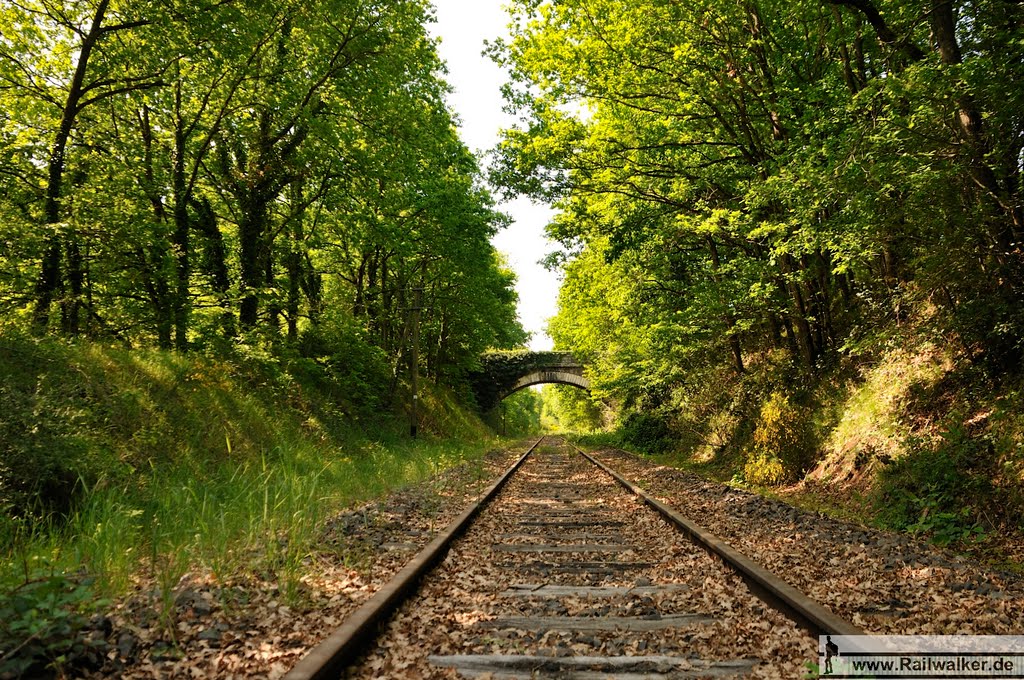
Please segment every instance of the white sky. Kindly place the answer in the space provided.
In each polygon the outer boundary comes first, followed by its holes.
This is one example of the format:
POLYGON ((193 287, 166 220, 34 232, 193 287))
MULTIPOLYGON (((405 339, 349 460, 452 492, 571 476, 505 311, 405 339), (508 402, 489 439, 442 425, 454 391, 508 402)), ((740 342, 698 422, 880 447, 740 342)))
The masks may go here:
MULTIPOLYGON (((508 19, 502 7, 502 0, 434 0, 438 24, 428 27, 434 35, 441 38, 439 52, 449 68, 448 81, 455 91, 448 101, 459 117, 461 135, 468 148, 484 153, 497 144, 499 129, 512 126, 513 118, 502 111, 501 84, 507 80, 506 74, 487 57, 482 55, 484 41, 506 36, 508 19)), ((525 329, 533 334, 529 347, 535 350, 551 349, 553 343, 546 333, 547 319, 556 313, 559 282, 555 274, 546 270, 536 262, 553 249, 543 231, 553 214, 550 208, 533 204, 526 198, 500 204, 500 209, 512 216, 514 223, 493 239, 494 246, 506 255, 518 277, 519 315, 525 329)))

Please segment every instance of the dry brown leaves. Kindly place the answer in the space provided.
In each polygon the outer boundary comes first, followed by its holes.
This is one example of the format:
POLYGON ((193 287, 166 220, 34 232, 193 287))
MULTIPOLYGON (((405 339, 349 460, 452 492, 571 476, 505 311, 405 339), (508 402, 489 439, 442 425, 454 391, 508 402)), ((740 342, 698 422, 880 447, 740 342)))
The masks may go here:
POLYGON ((187 574, 175 588, 170 607, 163 607, 154 579, 140 576, 134 593, 117 601, 107 615, 112 628, 106 665, 99 671, 82 676, 89 678, 115 677, 136 680, 159 678, 279 678, 393 575, 442 528, 463 510, 522 450, 509 449, 486 456, 481 477, 470 465, 449 470, 433 479, 383 499, 342 514, 325 527, 322 551, 306 559, 299 606, 288 606, 273 575, 250 574, 225 583, 198 569, 187 574))
MULTIPOLYGON (((431 666, 428 655, 471 654, 526 654, 540 656, 601 656, 666 654, 686 658, 694 656, 710 660, 745 658, 763 659, 752 678, 800 678, 805 661, 815 658, 816 642, 750 594, 740 579, 686 539, 581 458, 565 464, 556 475, 576 490, 579 499, 555 504, 538 494, 533 484, 550 484, 553 475, 544 473, 543 459, 553 454, 541 450, 509 484, 453 548, 444 562, 424 581, 416 597, 402 605, 360 667, 351 669, 348 677, 363 680, 380 677, 437 678, 459 677, 453 669, 431 666), (552 529, 524 527, 523 519, 564 518, 566 504, 622 524, 604 529, 605 535, 589 534, 586 542, 631 543, 632 549, 617 554, 512 552, 495 550, 496 543, 546 544, 552 540, 552 529), (527 629, 496 624, 494 620, 512 617, 593 617, 622 616, 655 618, 675 614, 706 614, 715 618, 708 624, 665 628, 655 631, 527 629), (505 598, 502 591, 521 583, 627 587, 656 584, 685 584, 688 588, 659 592, 652 596, 505 598), (622 563, 648 562, 652 565, 610 573, 575 573, 562 567, 604 560, 622 563)), ((560 543, 578 542, 573 537, 560 543)))
POLYGON ((636 482, 821 603, 870 632, 893 634, 1019 634, 1024 628, 1024 582, 1015 575, 991 571, 943 549, 906 536, 861 527, 802 511, 777 501, 702 480, 692 474, 659 465, 616 450, 602 450, 596 456, 636 482))

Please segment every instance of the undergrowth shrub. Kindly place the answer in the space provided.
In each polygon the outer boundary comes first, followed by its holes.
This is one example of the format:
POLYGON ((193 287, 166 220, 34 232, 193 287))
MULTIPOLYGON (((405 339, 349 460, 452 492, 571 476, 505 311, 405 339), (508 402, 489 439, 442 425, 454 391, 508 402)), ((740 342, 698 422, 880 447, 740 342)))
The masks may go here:
POLYGON ((18 588, 0 595, 0 674, 4 678, 39 678, 58 674, 63 678, 69 669, 100 666, 102 641, 96 640, 85 634, 91 615, 107 603, 96 597, 91 580, 76 581, 65 576, 50 574, 31 579, 18 588))
POLYGON ((361 328, 339 322, 321 324, 304 331, 299 337, 298 350, 302 360, 292 360, 290 367, 291 371, 340 403, 348 414, 364 415, 373 413, 383 406, 381 399, 387 392, 391 372, 385 352, 371 343, 361 328))
POLYGON ((748 450, 744 467, 744 478, 753 484, 775 485, 794 480, 805 471, 812 458, 813 447, 810 440, 806 415, 792 403, 786 395, 777 391, 772 393, 762 405, 752 439, 752 447, 748 450))
POLYGON ((82 374, 68 361, 69 349, 57 343, 41 342, 19 336, 15 338, 0 337, 0 505, 14 516, 35 516, 53 512, 63 513, 69 511, 79 479, 96 479, 109 458, 89 443, 82 433, 84 423, 89 419, 87 409, 94 396, 82 374))
POLYGON ((450 393, 425 385, 422 393, 424 432, 438 435, 441 441, 406 441, 406 422, 391 415, 385 405, 389 372, 383 356, 361 345, 358 337, 337 332, 319 345, 274 355, 257 348, 241 348, 224 356, 126 349, 85 342, 31 337, 5 331, 0 334, 0 558, 0 586, 17 587, 28 577, 10 566, 21 556, 59 554, 57 569, 86 569, 109 595, 122 591, 142 563, 174 582, 192 559, 226 576, 246 567, 231 555, 257 556, 279 575, 292 572, 310 545, 320 514, 433 474, 440 467, 480 455, 490 435, 483 424, 457 405, 450 393), (288 535, 291 553, 283 554, 277 541, 288 535), (184 567, 167 557, 183 555, 184 567))
POLYGON ((954 423, 943 432, 938 443, 931 443, 920 438, 911 438, 906 444, 907 454, 882 470, 872 499, 879 523, 890 528, 929 535, 936 543, 946 544, 978 537, 984 533, 979 520, 987 505, 997 502, 993 480, 994 451, 988 439, 970 436, 961 424, 954 423))
POLYGON ((303 603, 310 554, 318 550, 325 518, 332 512, 483 456, 491 440, 486 427, 457 403, 451 393, 426 383, 421 391, 425 437, 409 440, 405 420, 388 412, 390 373, 386 358, 353 334, 334 329, 329 337, 306 336, 304 346, 275 353, 258 346, 240 346, 219 355, 141 350, 0 332, 0 678, 76 676, 98 657, 91 643, 96 594, 117 597, 130 590, 137 578, 147 579, 161 628, 172 638, 176 629, 174 597, 182 575, 195 568, 224 583, 253 574, 275 581, 288 604, 303 603))
POLYGON ((634 448, 646 453, 656 454, 665 452, 673 447, 673 434, 665 414, 654 412, 633 412, 626 417, 619 428, 619 437, 624 445, 634 448))
POLYGON ((744 467, 744 478, 748 481, 755 484, 774 486, 783 483, 786 478, 786 473, 781 460, 776 454, 756 449, 748 454, 744 467))

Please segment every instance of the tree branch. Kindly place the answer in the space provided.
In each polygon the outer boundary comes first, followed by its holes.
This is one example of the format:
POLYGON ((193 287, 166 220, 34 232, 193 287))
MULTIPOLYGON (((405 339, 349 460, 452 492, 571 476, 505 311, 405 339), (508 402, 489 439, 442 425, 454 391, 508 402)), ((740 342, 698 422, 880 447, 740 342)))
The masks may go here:
POLYGON ((888 25, 879 11, 870 0, 828 0, 832 5, 845 6, 856 10, 863 14, 874 29, 878 37, 884 44, 900 50, 913 61, 919 61, 925 58, 924 52, 908 38, 904 40, 900 40, 888 25))

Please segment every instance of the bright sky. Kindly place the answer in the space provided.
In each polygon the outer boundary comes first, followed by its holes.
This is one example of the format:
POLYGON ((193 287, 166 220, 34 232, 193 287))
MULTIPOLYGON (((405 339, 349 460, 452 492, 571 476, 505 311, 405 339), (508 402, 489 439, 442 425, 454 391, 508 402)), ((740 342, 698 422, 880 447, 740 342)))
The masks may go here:
MULTIPOLYGON (((496 145, 500 128, 512 126, 513 118, 502 111, 501 84, 506 81, 506 74, 487 57, 482 55, 484 41, 506 36, 508 19, 502 7, 502 0, 433 0, 437 11, 437 24, 430 27, 432 33, 441 38, 440 55, 448 64, 448 81, 455 91, 448 101, 459 117, 462 140, 476 152, 484 152, 496 145)), ((551 349, 552 342, 545 332, 547 319, 555 314, 559 282, 555 274, 544 269, 537 261, 553 249, 543 231, 553 214, 547 206, 534 205, 526 198, 500 204, 500 209, 512 216, 514 223, 493 239, 494 246, 506 255, 518 277, 519 315, 525 329, 533 334, 530 347, 535 350, 551 349)))

